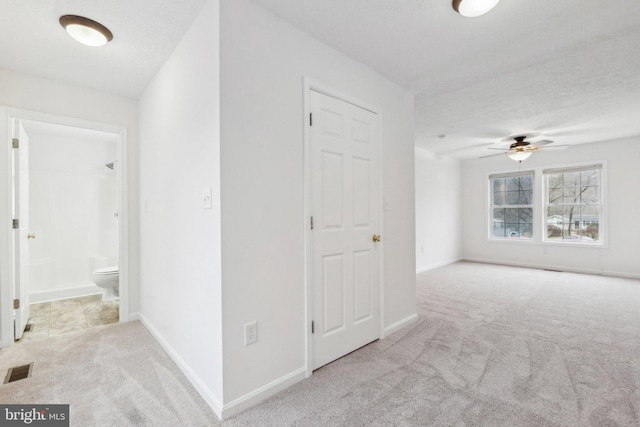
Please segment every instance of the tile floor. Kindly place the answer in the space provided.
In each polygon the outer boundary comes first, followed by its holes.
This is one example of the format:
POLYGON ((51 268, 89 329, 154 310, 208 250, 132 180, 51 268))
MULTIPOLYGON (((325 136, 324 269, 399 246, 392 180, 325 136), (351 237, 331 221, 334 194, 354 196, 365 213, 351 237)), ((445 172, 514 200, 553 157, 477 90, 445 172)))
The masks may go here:
POLYGON ((18 342, 26 342, 76 331, 96 326, 105 325, 118 322, 119 318, 119 301, 101 302, 101 294, 34 304, 30 306, 30 317, 28 324, 32 325, 30 331, 24 333, 22 338, 18 342))

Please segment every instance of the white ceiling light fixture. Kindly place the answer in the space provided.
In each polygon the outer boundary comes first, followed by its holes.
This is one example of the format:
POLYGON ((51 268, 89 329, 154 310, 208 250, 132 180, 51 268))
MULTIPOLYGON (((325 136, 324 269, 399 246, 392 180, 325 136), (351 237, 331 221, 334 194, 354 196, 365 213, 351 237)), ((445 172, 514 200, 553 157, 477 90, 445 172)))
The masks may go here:
POLYGON ((511 159, 520 163, 530 157, 532 153, 532 151, 515 151, 511 152, 508 152, 507 155, 511 159))
POLYGON ((483 15, 493 9, 497 5, 500 0, 453 0, 453 6, 454 10, 459 13, 463 16, 468 17, 477 17, 483 15))
POLYGON ((101 24, 88 18, 74 15, 65 15, 60 17, 59 22, 65 29, 69 35, 82 44, 93 47, 103 46, 114 38, 110 30, 101 24))

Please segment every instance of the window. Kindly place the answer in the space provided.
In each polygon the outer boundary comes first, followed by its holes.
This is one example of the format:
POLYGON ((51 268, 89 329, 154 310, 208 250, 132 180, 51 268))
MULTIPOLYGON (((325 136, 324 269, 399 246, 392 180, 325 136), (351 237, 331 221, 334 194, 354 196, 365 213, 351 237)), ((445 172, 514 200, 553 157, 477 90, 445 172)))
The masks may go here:
POLYGON ((545 214, 546 226, 545 241, 554 242, 595 243, 601 243, 603 238, 601 225, 602 221, 602 195, 601 178, 602 164, 568 168, 548 169, 543 171, 545 182, 545 214))
POLYGON ((534 175, 533 171, 489 175, 489 179, 491 198, 491 212, 490 239, 516 239, 529 240, 533 238, 533 205, 534 175))

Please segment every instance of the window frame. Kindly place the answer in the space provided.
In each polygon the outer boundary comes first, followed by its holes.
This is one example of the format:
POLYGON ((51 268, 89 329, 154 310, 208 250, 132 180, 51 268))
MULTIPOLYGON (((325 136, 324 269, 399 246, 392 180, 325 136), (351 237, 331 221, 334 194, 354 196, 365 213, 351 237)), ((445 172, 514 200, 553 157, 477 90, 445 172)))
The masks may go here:
MULTIPOLYGON (((607 170, 605 161, 591 162, 551 167, 541 169, 542 189, 541 205, 542 209, 541 222, 542 242, 547 245, 588 247, 597 248, 604 248, 608 247, 607 242, 608 236, 607 217, 608 219, 607 186, 607 170), (547 216, 548 208, 554 206, 549 203, 549 181, 548 176, 554 173, 569 173, 590 170, 599 169, 600 172, 598 190, 598 195, 599 203, 586 205, 591 206, 596 206, 598 209, 598 241, 592 242, 580 240, 576 240, 550 239, 548 236, 547 225, 547 216)), ((580 203, 568 204, 563 204, 555 206, 580 206, 585 205, 580 203)))
POLYGON ((513 243, 524 244, 539 243, 537 228, 538 221, 536 221, 537 211, 537 205, 536 201, 537 197, 536 190, 538 186, 536 169, 528 169, 524 171, 511 171, 492 173, 486 174, 487 196, 487 209, 485 210, 487 217, 487 228, 486 239, 491 242, 500 243, 513 243), (524 208, 531 208, 532 216, 531 215, 532 234, 530 239, 522 238, 498 237, 493 235, 494 217, 494 209, 499 207, 504 209, 513 208, 517 209, 524 208), (493 183, 495 179, 506 178, 519 178, 517 177, 531 176, 532 180, 531 200, 530 204, 524 205, 494 205, 494 194, 493 183))

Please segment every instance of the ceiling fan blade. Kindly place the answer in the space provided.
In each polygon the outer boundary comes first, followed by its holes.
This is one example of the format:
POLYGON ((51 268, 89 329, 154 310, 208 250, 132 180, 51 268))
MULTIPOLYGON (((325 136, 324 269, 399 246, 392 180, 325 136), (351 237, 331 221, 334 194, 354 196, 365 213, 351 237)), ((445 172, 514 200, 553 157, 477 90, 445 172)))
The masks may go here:
POLYGON ((497 156, 502 155, 507 153, 499 153, 497 154, 493 154, 485 156, 478 157, 480 158, 484 158, 497 156))
POLYGON ((496 148, 487 147, 488 149, 493 150, 509 151, 510 151, 510 149, 496 148))
POLYGON ((540 147, 545 146, 549 144, 553 143, 553 141, 547 140, 543 140, 541 141, 535 142, 530 144, 530 146, 536 147, 540 147))
POLYGON ((569 145, 555 145, 553 146, 540 147, 542 151, 551 150, 562 150, 567 149, 571 146, 569 145))

